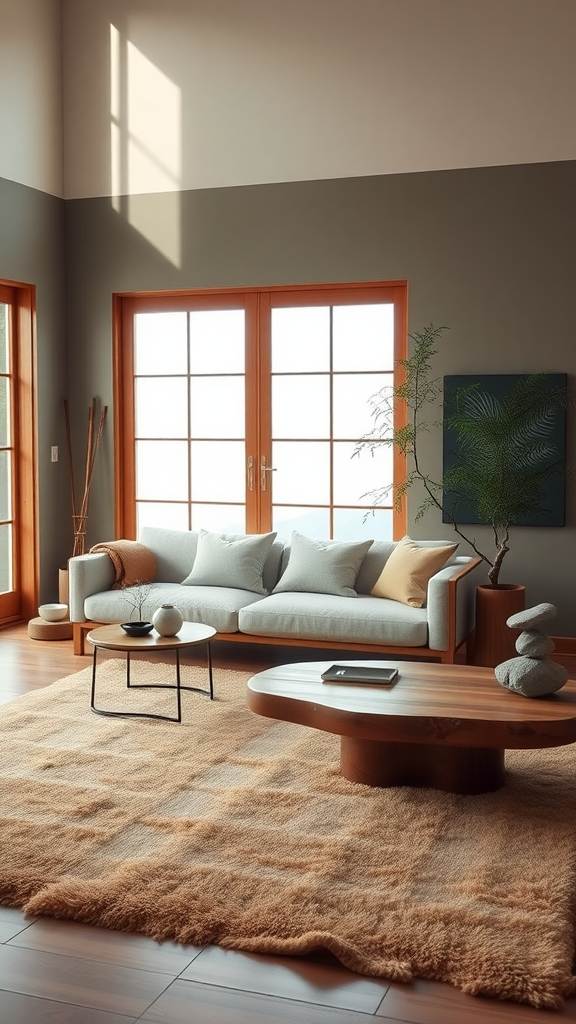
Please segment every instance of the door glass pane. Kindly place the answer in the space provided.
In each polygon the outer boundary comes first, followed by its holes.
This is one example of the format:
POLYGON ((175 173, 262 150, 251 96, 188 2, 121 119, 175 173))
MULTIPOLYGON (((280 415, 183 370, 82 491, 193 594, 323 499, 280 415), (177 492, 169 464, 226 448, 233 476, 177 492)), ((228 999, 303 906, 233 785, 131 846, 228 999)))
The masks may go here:
POLYGON ((314 515, 323 517, 322 536, 330 536, 329 530, 355 531, 357 536, 369 536, 362 522, 363 510, 374 502, 366 495, 369 491, 392 481, 393 459, 379 452, 377 459, 350 462, 356 442, 374 427, 370 398, 394 379, 394 307, 392 303, 340 303, 332 305, 273 309, 271 324, 271 359, 272 461, 275 471, 269 478, 269 489, 272 493, 274 529, 279 521, 278 507, 325 505, 326 510, 315 510, 314 515), (347 506, 347 521, 340 515, 337 522, 330 515, 331 502, 347 506))
POLYGON ((333 371, 367 370, 372 371, 394 370, 394 304, 370 304, 333 306, 333 371))
POLYGON ((191 495, 194 502, 244 502, 245 494, 245 442, 229 441, 193 441, 191 445, 191 495))
MULTIPOLYGON (((191 498, 200 503, 245 502, 245 309, 209 309, 159 313, 138 313, 134 319, 136 478, 137 524, 188 528, 191 521, 191 498), (227 443, 209 443, 207 439, 228 438, 227 443)), ((245 515, 243 511, 241 531, 245 529, 245 515)), ((237 508, 232 517, 238 518, 237 508)))
POLYGON ((330 377, 326 375, 309 376, 301 375, 287 375, 272 377, 272 436, 277 439, 300 438, 321 438, 328 439, 330 435, 330 377))
POLYGON ((10 444, 10 390, 8 377, 0 377, 0 446, 6 446, 10 444))
POLYGON ((135 435, 140 438, 186 438, 188 434, 187 393, 187 377, 170 377, 158 378, 146 377, 135 379, 135 435))
POLYGON ((272 461, 275 471, 266 475, 272 486, 274 504, 330 504, 330 444, 326 442, 289 442, 275 441, 272 446, 272 461))
POLYGON ((147 375, 181 374, 187 372, 188 357, 187 352, 187 314, 183 312, 157 312, 153 313, 137 313, 134 318, 134 366, 136 374, 147 375))
POLYGON ((272 309, 272 372, 317 371, 327 372, 330 368, 330 307, 325 306, 312 307, 278 308, 272 309))
POLYGON ((273 530, 277 532, 279 538, 285 541, 291 539, 292 531, 295 530, 310 537, 318 539, 330 539, 330 518, 328 508, 316 508, 273 506, 273 530))
POLYGON ((374 452, 363 452, 359 455, 354 455, 355 447, 354 443, 336 442, 334 446, 334 503, 340 505, 353 505, 368 506, 376 504, 371 492, 376 489, 384 487, 387 483, 392 481, 393 463, 393 454, 392 447, 384 444, 377 447, 374 452))
POLYGON ((8 304, 0 302, 0 373, 5 373, 9 371, 9 333, 8 304))
POLYGON ((224 370, 229 373, 243 373, 245 366, 245 313, 243 309, 190 311, 190 371, 194 374, 209 374, 220 373, 224 370))
POLYGON ((393 534, 392 509, 369 510, 349 508, 345 509, 335 508, 333 516, 333 523, 334 539, 343 540, 369 539, 378 540, 390 540, 393 534))
POLYGON ((137 502, 137 533, 144 526, 155 526, 169 529, 188 530, 188 503, 137 502))
POLYGON ((218 532, 228 534, 243 534, 246 528, 245 517, 245 505, 237 505, 192 503, 192 530, 204 529, 213 532, 218 532))
POLYGON ((191 377, 190 385, 191 436, 195 438, 243 438, 245 431, 245 377, 221 376, 191 377))
POLYGON ((374 420, 371 414, 373 407, 370 400, 391 380, 391 375, 377 374, 335 374, 333 380, 333 437, 341 439, 359 439, 374 428, 374 420))
POLYGON ((0 593, 10 593, 14 589, 12 563, 12 527, 8 524, 0 525, 0 593))
POLYGON ((11 463, 10 452, 6 451, 0 451, 0 520, 12 519, 11 482, 11 463))
POLYGON ((136 498, 160 501, 176 501, 188 499, 188 443, 184 441, 136 441, 136 498))

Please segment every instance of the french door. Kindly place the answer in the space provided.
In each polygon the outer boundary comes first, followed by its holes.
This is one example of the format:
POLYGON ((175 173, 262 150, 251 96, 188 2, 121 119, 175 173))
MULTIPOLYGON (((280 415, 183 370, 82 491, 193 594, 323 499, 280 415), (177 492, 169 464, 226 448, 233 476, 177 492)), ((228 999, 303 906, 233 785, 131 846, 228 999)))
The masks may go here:
POLYGON ((37 604, 37 553, 35 519, 35 449, 33 397, 34 388, 32 338, 33 290, 30 286, 11 286, 0 283, 0 622, 29 617, 37 604))
POLYGON ((375 503, 373 492, 394 480, 394 453, 384 441, 370 452, 358 450, 358 442, 373 426, 370 397, 393 386, 396 361, 406 354, 406 290, 404 285, 364 285, 116 297, 115 367, 117 535, 135 536, 144 524, 235 533, 276 531, 285 538, 295 529, 314 537, 345 539, 364 537, 390 538, 402 531, 390 492, 389 504, 375 503))

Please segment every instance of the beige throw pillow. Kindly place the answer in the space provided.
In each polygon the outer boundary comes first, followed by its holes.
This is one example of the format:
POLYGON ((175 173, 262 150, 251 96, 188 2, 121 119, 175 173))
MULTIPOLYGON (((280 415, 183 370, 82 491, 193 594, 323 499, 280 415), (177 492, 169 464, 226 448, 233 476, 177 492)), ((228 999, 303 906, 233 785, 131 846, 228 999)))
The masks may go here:
POLYGON ((457 543, 444 546, 423 546, 412 540, 409 536, 405 536, 397 545, 387 560, 379 577, 371 591, 373 596, 395 600, 413 607, 420 608, 425 604, 428 583, 431 577, 442 568, 459 547, 457 543))

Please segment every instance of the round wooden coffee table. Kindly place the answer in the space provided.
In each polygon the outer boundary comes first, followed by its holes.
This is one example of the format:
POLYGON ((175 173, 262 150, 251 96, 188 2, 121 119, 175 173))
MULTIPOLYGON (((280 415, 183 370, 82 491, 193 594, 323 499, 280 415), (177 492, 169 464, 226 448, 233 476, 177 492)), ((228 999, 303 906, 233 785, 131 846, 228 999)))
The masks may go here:
POLYGON ((315 662, 283 665, 259 673, 248 681, 247 703, 253 711, 264 716, 297 723, 340 735, 340 770, 348 780, 374 786, 422 786, 468 795, 492 791, 502 786, 505 779, 505 750, 553 747, 576 742, 576 682, 570 681, 560 690, 546 698, 529 699, 509 691, 498 683, 491 668, 418 662, 338 661, 342 664, 396 667, 399 675, 390 687, 322 682, 320 676, 333 662, 315 662))
POLYGON ((213 683, 210 641, 216 633, 216 629, 201 623, 184 622, 177 635, 170 637, 161 636, 154 630, 145 636, 135 637, 128 636, 117 624, 100 626, 88 632, 87 639, 94 647, 93 659, 91 697, 91 709, 96 713, 107 716, 156 718, 180 723, 182 719, 181 708, 181 693, 183 689, 205 694, 213 700, 213 683), (150 688, 155 689, 174 689, 176 693, 176 717, 146 712, 122 711, 108 711, 96 707, 95 702, 97 655, 98 649, 123 652, 126 656, 126 684, 128 689, 150 688), (175 651, 176 680, 174 684, 164 684, 158 683, 138 684, 131 682, 130 671, 130 660, 133 653, 149 653, 175 651), (180 675, 180 652, 200 644, 206 644, 209 689, 182 685, 180 675))

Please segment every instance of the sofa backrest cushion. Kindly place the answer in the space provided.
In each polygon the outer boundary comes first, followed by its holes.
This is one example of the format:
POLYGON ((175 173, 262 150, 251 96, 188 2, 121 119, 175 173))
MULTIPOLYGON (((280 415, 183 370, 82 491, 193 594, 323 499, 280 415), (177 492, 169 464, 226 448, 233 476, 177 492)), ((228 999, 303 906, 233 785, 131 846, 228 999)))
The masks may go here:
POLYGON ((156 527, 144 526, 139 533, 139 540, 153 551, 156 559, 156 581, 170 583, 180 583, 192 568, 196 553, 198 533, 193 531, 174 530, 156 527))
POLYGON ((289 592, 296 593, 300 592, 325 594, 350 597, 358 596, 354 586, 361 563, 373 541, 351 542, 311 539, 293 530, 288 560, 284 571, 274 589, 274 593, 289 592))
POLYGON ((271 593, 279 579, 282 559, 284 551, 284 543, 280 539, 276 538, 271 547, 265 562, 262 576, 264 587, 267 593, 271 593))
POLYGON ((232 536, 201 530, 199 534, 195 560, 191 572, 181 581, 184 586, 209 586, 234 588, 262 594, 268 593, 263 581, 264 566, 277 533, 232 536))
POLYGON ((381 541, 375 540, 363 559, 356 581, 355 588, 358 594, 370 594, 371 590, 379 576, 385 564, 387 559, 396 546, 396 542, 390 541, 381 541))
MULTIPOLYGON (((156 559, 156 580, 160 582, 173 583, 180 583, 192 570, 196 555, 199 531, 186 531, 147 526, 140 529, 139 540, 154 552, 156 559)), ((271 592, 278 580, 284 547, 280 540, 274 539, 266 558, 262 575, 264 587, 267 593, 271 592)), ((231 539, 251 535, 224 535, 231 539)))

